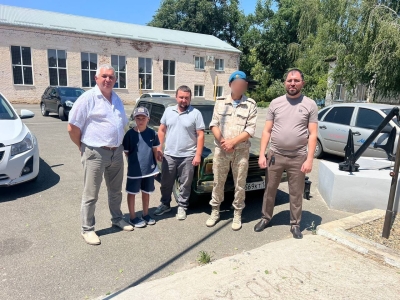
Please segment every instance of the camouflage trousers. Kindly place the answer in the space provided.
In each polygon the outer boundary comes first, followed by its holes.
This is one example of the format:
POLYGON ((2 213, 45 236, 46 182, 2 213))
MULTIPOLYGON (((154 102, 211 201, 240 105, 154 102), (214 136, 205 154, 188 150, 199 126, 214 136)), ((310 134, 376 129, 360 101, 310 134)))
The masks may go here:
POLYGON ((218 206, 224 201, 224 190, 225 184, 230 168, 232 168, 232 172, 235 189, 233 205, 234 209, 243 209, 245 206, 245 187, 248 170, 249 160, 249 148, 239 149, 231 153, 228 153, 216 146, 213 161, 213 167, 214 181, 213 185, 212 198, 210 202, 210 206, 218 206))

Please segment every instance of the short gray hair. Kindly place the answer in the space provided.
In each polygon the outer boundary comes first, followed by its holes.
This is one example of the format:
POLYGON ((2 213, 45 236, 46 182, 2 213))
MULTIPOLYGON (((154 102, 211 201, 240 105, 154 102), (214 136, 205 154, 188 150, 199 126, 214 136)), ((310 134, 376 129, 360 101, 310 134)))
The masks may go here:
POLYGON ((109 64, 103 64, 101 65, 97 68, 95 76, 96 75, 97 77, 100 73, 100 71, 101 69, 112 70, 115 76, 115 69, 109 64))

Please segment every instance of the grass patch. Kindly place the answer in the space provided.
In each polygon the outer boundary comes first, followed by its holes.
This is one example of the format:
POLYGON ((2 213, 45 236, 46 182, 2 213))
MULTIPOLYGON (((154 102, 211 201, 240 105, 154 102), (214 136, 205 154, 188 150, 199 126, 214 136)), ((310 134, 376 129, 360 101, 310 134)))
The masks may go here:
POLYGON ((205 251, 200 251, 198 256, 197 261, 200 265, 205 265, 211 262, 212 259, 212 255, 209 253, 205 251))

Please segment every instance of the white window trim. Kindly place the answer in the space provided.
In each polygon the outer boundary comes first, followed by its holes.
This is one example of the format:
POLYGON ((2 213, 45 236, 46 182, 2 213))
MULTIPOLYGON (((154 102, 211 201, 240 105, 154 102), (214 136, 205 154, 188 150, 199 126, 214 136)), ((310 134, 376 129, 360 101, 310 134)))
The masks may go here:
POLYGON ((81 78, 81 85, 82 85, 82 71, 88 71, 89 73, 89 86, 85 87, 83 86, 80 87, 84 89, 89 89, 93 88, 96 84, 93 86, 91 86, 91 83, 90 72, 93 71, 97 72, 97 69, 91 69, 90 68, 90 55, 92 54, 96 54, 97 59, 96 62, 97 67, 100 65, 99 64, 99 56, 97 53, 91 52, 81 51, 80 54, 80 60, 81 78), (89 68, 87 69, 82 69, 82 53, 84 53, 88 54, 88 64, 89 68))
MULTIPOLYGON (((112 54, 110 57, 111 61, 112 60, 112 56, 117 56, 118 58, 118 70, 115 70, 116 73, 118 73, 118 77, 117 79, 118 83, 118 87, 112 89, 121 90, 127 90, 128 88, 127 71, 127 57, 126 55, 122 55, 112 54), (123 73, 125 74, 126 86, 127 87, 121 88, 120 86, 119 77, 119 73, 123 73), (125 67, 126 67, 125 71, 119 71, 119 59, 121 56, 125 57, 125 67)), ((111 64, 112 66, 112 63, 111 64)))
MULTIPOLYGON (((19 84, 15 84, 13 74, 12 76, 11 75, 12 84, 16 86, 35 86, 35 79, 33 65, 33 61, 32 48, 30 47, 24 46, 10 45, 10 53, 11 67, 11 71, 12 75, 13 73, 13 66, 21 66, 23 72, 23 67, 31 67, 32 69, 32 84, 24 84, 26 83, 19 84), (20 47, 21 65, 16 65, 12 63, 12 55, 11 46, 15 46, 20 47), (30 48, 31 60, 31 65, 23 65, 22 54, 22 47, 30 48)), ((23 81, 24 83, 24 76, 22 76, 23 81)))
POLYGON ((223 59, 216 58, 214 63, 214 67, 216 72, 224 72, 225 70, 225 60, 223 59), (217 60, 220 61, 224 62, 223 63, 223 65, 222 69, 219 69, 215 68, 215 67, 217 60))
POLYGON ((195 70, 205 70, 206 62, 205 57, 199 56, 195 56, 194 59, 194 66, 195 70), (196 59, 199 59, 199 65, 201 65, 201 59, 203 59, 203 68, 197 68, 196 65, 196 59))
MULTIPOLYGON (((176 61, 174 60, 169 59, 165 59, 165 61, 174 61, 175 63, 175 75, 166 74, 162 74, 164 79, 164 76, 171 77, 175 77, 174 84, 175 82, 174 87, 173 89, 164 89, 164 85, 163 87, 163 91, 170 92, 175 92, 176 80, 176 61)), ((170 68, 170 62, 169 64, 168 69, 170 68)))
POLYGON ((48 71, 49 81, 49 85, 51 85, 50 82, 50 68, 55 69, 57 69, 57 86, 61 86, 59 84, 59 69, 65 69, 66 71, 66 77, 67 83, 65 86, 69 87, 68 72, 67 53, 67 51, 63 49, 52 48, 50 49, 51 48, 47 49, 47 65, 48 63, 49 58, 48 54, 48 50, 56 50, 56 54, 57 66, 55 67, 50 67, 48 64, 48 71), (65 51, 65 53, 66 67, 59 67, 58 64, 58 51, 65 51))
POLYGON ((139 61, 141 58, 144 59, 150 59, 151 61, 151 73, 145 73, 147 72, 141 73, 140 74, 138 69, 138 85, 140 84, 140 80, 139 75, 142 74, 146 75, 149 74, 151 75, 151 89, 144 89, 142 86, 141 90, 144 91, 152 91, 154 90, 153 86, 154 82, 153 65, 153 59, 151 58, 142 57, 138 57, 138 68, 139 66, 139 61))
POLYGON ((206 97, 204 96, 205 94, 205 85, 197 84, 195 84, 194 87, 193 94, 194 92, 194 97, 206 97), (196 87, 202 87, 202 95, 196 95, 196 87))

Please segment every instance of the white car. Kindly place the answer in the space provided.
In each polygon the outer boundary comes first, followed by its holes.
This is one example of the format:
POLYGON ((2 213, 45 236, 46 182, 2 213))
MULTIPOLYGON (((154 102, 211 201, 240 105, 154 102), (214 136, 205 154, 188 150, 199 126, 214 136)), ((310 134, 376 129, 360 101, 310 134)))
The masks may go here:
POLYGON ((161 93, 145 93, 140 96, 140 97, 136 99, 136 102, 141 99, 155 98, 166 97, 170 97, 172 96, 167 94, 161 93))
POLYGON ((0 186, 10 186, 33 180, 37 178, 39 171, 39 150, 36 137, 21 120, 34 117, 34 113, 28 110, 22 109, 19 116, 14 109, 4 96, 0 92, 0 186))

